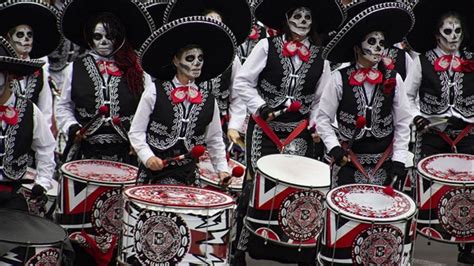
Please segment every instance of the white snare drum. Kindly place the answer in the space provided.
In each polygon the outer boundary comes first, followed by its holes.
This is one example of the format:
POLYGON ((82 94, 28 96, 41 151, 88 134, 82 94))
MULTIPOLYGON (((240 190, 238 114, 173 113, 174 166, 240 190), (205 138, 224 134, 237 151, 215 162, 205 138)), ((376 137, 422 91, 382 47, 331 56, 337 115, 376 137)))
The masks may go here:
POLYGON ((211 190, 192 187, 168 185, 145 185, 125 189, 123 194, 125 203, 123 219, 123 236, 119 253, 119 261, 128 265, 182 265, 186 264, 229 265, 229 256, 231 223, 235 207, 235 201, 226 194, 211 190))
MULTIPOLYGON (((45 193, 47 194, 48 200, 45 207, 45 213, 34 213, 43 217, 47 215, 47 217, 52 215, 55 209, 56 205, 56 200, 58 193, 58 183, 56 180, 52 180, 53 187, 45 193)), ((21 188, 20 187, 19 192, 23 194, 23 195, 29 204, 30 203, 31 191, 34 184, 23 184, 21 188)), ((26 174, 24 178, 26 179, 30 179, 34 180, 36 177, 36 170, 32 169, 33 168, 28 168, 26 174)), ((33 210, 33 206, 28 206, 30 210, 30 214, 33 210)))
POLYGON ((417 164, 418 182, 418 187, 417 200, 420 207, 418 219, 418 231, 425 236, 440 241, 452 243, 474 243, 474 155, 462 154, 438 154, 423 159, 417 164))
MULTIPOLYGON (((215 171, 210 159, 208 153, 206 153, 201 157, 198 165, 199 171, 200 176, 202 183, 206 184, 211 187, 206 186, 203 188, 222 188, 219 184, 220 179, 219 179, 218 175, 215 171)), ((241 192, 245 175, 239 177, 234 177, 232 183, 228 187, 230 191, 235 192, 241 192)), ((245 169, 244 165, 230 158, 228 165, 232 169, 237 166, 241 166, 245 169)))
POLYGON ((324 225, 323 218, 325 214, 324 198, 330 187, 330 170, 328 165, 310 158, 294 155, 273 154, 262 157, 258 160, 252 195, 244 222, 246 227, 256 235, 281 245, 311 247, 315 247, 319 235, 324 225))
POLYGON ((328 265, 334 263, 338 265, 409 265, 415 235, 416 221, 414 217, 416 213, 416 206, 414 201, 403 193, 396 191, 394 196, 385 194, 382 186, 361 184, 341 186, 333 189, 327 194, 326 201, 328 207, 327 211, 326 224, 321 240, 322 245, 318 257, 321 263, 328 265))

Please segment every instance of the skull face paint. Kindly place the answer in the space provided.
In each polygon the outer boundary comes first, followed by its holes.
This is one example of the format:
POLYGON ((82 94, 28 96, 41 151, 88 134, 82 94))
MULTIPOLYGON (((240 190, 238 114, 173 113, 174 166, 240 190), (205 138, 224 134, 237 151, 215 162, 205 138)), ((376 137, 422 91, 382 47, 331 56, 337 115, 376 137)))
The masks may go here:
POLYGON ((311 12, 308 8, 304 7, 300 7, 296 9, 295 9, 289 18, 287 14, 287 21, 289 28, 291 32, 300 36, 305 36, 310 32, 312 23, 312 16, 311 12))
POLYGON ((439 29, 439 35, 437 35, 437 41, 440 48, 446 52, 451 53, 455 52, 455 51, 459 50, 461 44, 463 39, 463 33, 461 23, 459 19, 453 16, 449 16, 444 19, 443 23, 439 29))
POLYGON ((5 73, 4 72, 0 72, 0 95, 3 95, 7 86, 6 85, 6 80, 7 78, 5 73))
POLYGON ((111 55, 114 50, 114 41, 112 37, 108 34, 105 28, 103 23, 98 23, 95 27, 92 40, 93 42, 93 47, 92 47, 94 50, 98 55, 106 57, 111 55))
POLYGON ((193 80, 197 78, 201 75, 201 72, 204 60, 203 57, 203 53, 202 49, 198 48, 191 48, 183 52, 179 58, 175 57, 173 61, 177 69, 178 75, 182 75, 189 79, 193 80))
POLYGON ((9 36, 10 38, 10 42, 17 53, 23 58, 27 58, 32 49, 33 43, 33 31, 31 27, 27 25, 18 25, 17 27, 16 25, 14 32, 9 36))
POLYGON ((385 49, 385 40, 384 35, 382 32, 378 31, 374 31, 366 35, 362 43, 361 44, 361 56, 365 59, 374 64, 376 64, 381 61, 384 49, 385 49))
POLYGON ((209 13, 205 14, 205 16, 211 18, 220 22, 222 22, 222 17, 218 13, 214 11, 210 11, 209 13))

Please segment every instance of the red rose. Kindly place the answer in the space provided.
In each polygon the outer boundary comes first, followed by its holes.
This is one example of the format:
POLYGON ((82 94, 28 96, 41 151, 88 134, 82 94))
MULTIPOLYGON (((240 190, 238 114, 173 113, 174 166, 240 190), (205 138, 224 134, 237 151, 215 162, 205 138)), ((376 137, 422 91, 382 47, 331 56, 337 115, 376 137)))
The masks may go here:
POLYGON ((394 90, 396 86, 396 79, 394 78, 388 78, 390 79, 386 79, 383 83, 383 93, 387 95, 389 95, 393 94, 394 90))
POLYGON ((462 73, 463 72, 467 73, 474 72, 474 61, 472 60, 462 60, 461 65, 462 69, 462 73))
POLYGON ((367 123, 366 118, 363 116, 358 116, 356 120, 356 128, 361 129, 365 127, 367 123))

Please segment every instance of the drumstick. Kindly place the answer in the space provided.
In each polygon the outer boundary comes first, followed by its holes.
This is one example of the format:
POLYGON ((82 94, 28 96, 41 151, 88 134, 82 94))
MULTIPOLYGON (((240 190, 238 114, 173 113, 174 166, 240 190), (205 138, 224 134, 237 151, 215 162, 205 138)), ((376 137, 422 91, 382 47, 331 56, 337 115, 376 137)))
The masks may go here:
POLYGON ((33 179, 22 178, 22 179, 12 181, 8 181, 2 180, 0 181, 0 185, 4 185, 21 184, 31 184, 35 182, 35 180, 33 179))
POLYGON ((350 140, 347 146, 346 150, 350 150, 356 137, 358 130, 360 130, 364 128, 366 126, 367 122, 365 117, 364 116, 360 116, 356 119, 354 132, 351 139, 350 140))
POLYGON ((201 145, 195 145, 191 150, 191 151, 186 154, 183 154, 175 157, 163 159, 163 165, 166 166, 171 162, 169 161, 178 161, 182 160, 186 158, 197 158, 201 157, 204 153, 205 151, 205 147, 201 145))
POLYGON ((99 116, 105 116, 109 111, 109 109, 107 105, 103 105, 99 107, 98 113, 93 116, 80 130, 79 133, 80 135, 84 135, 88 129, 96 120, 99 116))
POLYGON ((121 120, 119 116, 116 116, 112 118, 112 123, 117 126, 119 127, 119 128, 123 133, 126 137, 127 141, 130 142, 128 137, 127 130, 126 130, 121 122, 121 120))
POLYGON ((425 128, 426 129, 437 126, 443 124, 444 124, 448 122, 448 119, 442 119, 439 121, 428 124, 425 128))
POLYGON ((298 112, 301 107, 301 102, 297 101, 293 102, 287 107, 281 110, 270 113, 273 117, 274 118, 275 118, 285 113, 290 112, 298 112))
POLYGON ((225 184, 233 177, 240 177, 244 175, 245 171, 245 169, 241 166, 235 166, 232 170, 231 175, 227 177, 224 178, 221 183, 224 184, 225 184))
POLYGON ((398 178, 398 176, 394 176, 392 182, 387 186, 383 188, 383 193, 387 194, 388 195, 393 197, 395 194, 395 190, 394 192, 393 186, 397 180, 398 178))

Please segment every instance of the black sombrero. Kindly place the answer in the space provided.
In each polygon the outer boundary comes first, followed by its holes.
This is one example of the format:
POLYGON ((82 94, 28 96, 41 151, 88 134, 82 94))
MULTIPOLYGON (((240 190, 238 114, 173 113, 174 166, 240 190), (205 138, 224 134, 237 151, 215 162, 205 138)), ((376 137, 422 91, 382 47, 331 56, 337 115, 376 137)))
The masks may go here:
POLYGON ((33 59, 20 59, 14 49, 6 39, 0 36, 0 71, 7 71, 13 73, 17 75, 25 76, 33 73, 41 68, 44 64, 43 60, 33 59))
POLYGON ((274 29, 281 30, 283 27, 286 20, 286 13, 289 11, 298 7, 304 6, 308 8, 312 11, 313 22, 316 26, 316 31, 326 33, 339 27, 345 18, 344 10, 339 0, 263 0, 255 7, 255 15, 257 20, 262 22, 265 25, 274 29))
POLYGON ((474 1, 470 0, 427 0, 429 1, 420 0, 414 8, 414 13, 416 18, 416 22, 411 32, 407 36, 407 40, 410 46, 416 51, 420 53, 423 53, 436 47, 437 43, 436 39, 434 35, 437 30, 437 22, 442 15, 450 11, 458 13, 463 19, 463 21, 469 30, 470 39, 465 36, 462 47, 469 47, 470 49, 474 48, 473 39, 474 41, 474 1))
POLYGON ((201 47, 204 53, 204 63, 199 81, 203 81, 208 80, 217 76, 226 70, 231 64, 234 58, 235 49, 236 43, 235 38, 229 28, 224 24, 216 21, 210 18, 199 16, 192 16, 178 19, 166 24, 152 34, 145 42, 139 52, 142 66, 145 71, 154 77, 163 80, 171 80, 176 73, 172 60, 178 50, 187 45, 191 44, 195 44, 201 47))
POLYGON ((408 6, 399 2, 386 2, 370 6, 358 14, 347 22, 330 41, 323 51, 324 58, 334 62, 349 62, 354 60, 354 53, 353 46, 362 38, 367 34, 373 31, 383 31, 385 34, 385 42, 387 47, 401 40, 410 30, 414 23, 414 16, 408 6))
POLYGON ((126 30, 126 38, 135 49, 138 49, 146 39, 155 29, 155 25, 150 15, 144 6, 138 0, 67 0, 60 12, 58 25, 61 32, 65 37, 74 43, 89 50, 89 46, 84 38, 84 27, 91 18, 101 13, 106 12, 114 14, 123 24, 126 30))
POLYGON ((157 28, 161 27, 163 24, 163 16, 168 3, 169 3, 169 0, 151 0, 145 3, 144 2, 145 7, 153 19, 157 28))
POLYGON ((250 33, 252 25, 252 14, 250 5, 248 0, 170 0, 164 14, 163 22, 166 23, 173 20, 189 16, 203 16, 204 11, 211 9, 216 11, 222 15, 224 24, 231 29, 236 39, 238 45, 244 42, 250 33))
POLYGON ((29 56, 32 58, 38 58, 46 56, 55 50, 61 41, 61 36, 56 26, 56 22, 58 13, 55 8, 38 0, 25 1, 19 0, 10 0, 0 4, 0 34, 7 38, 8 31, 16 26, 24 24, 29 26, 34 30, 33 46, 29 56))

